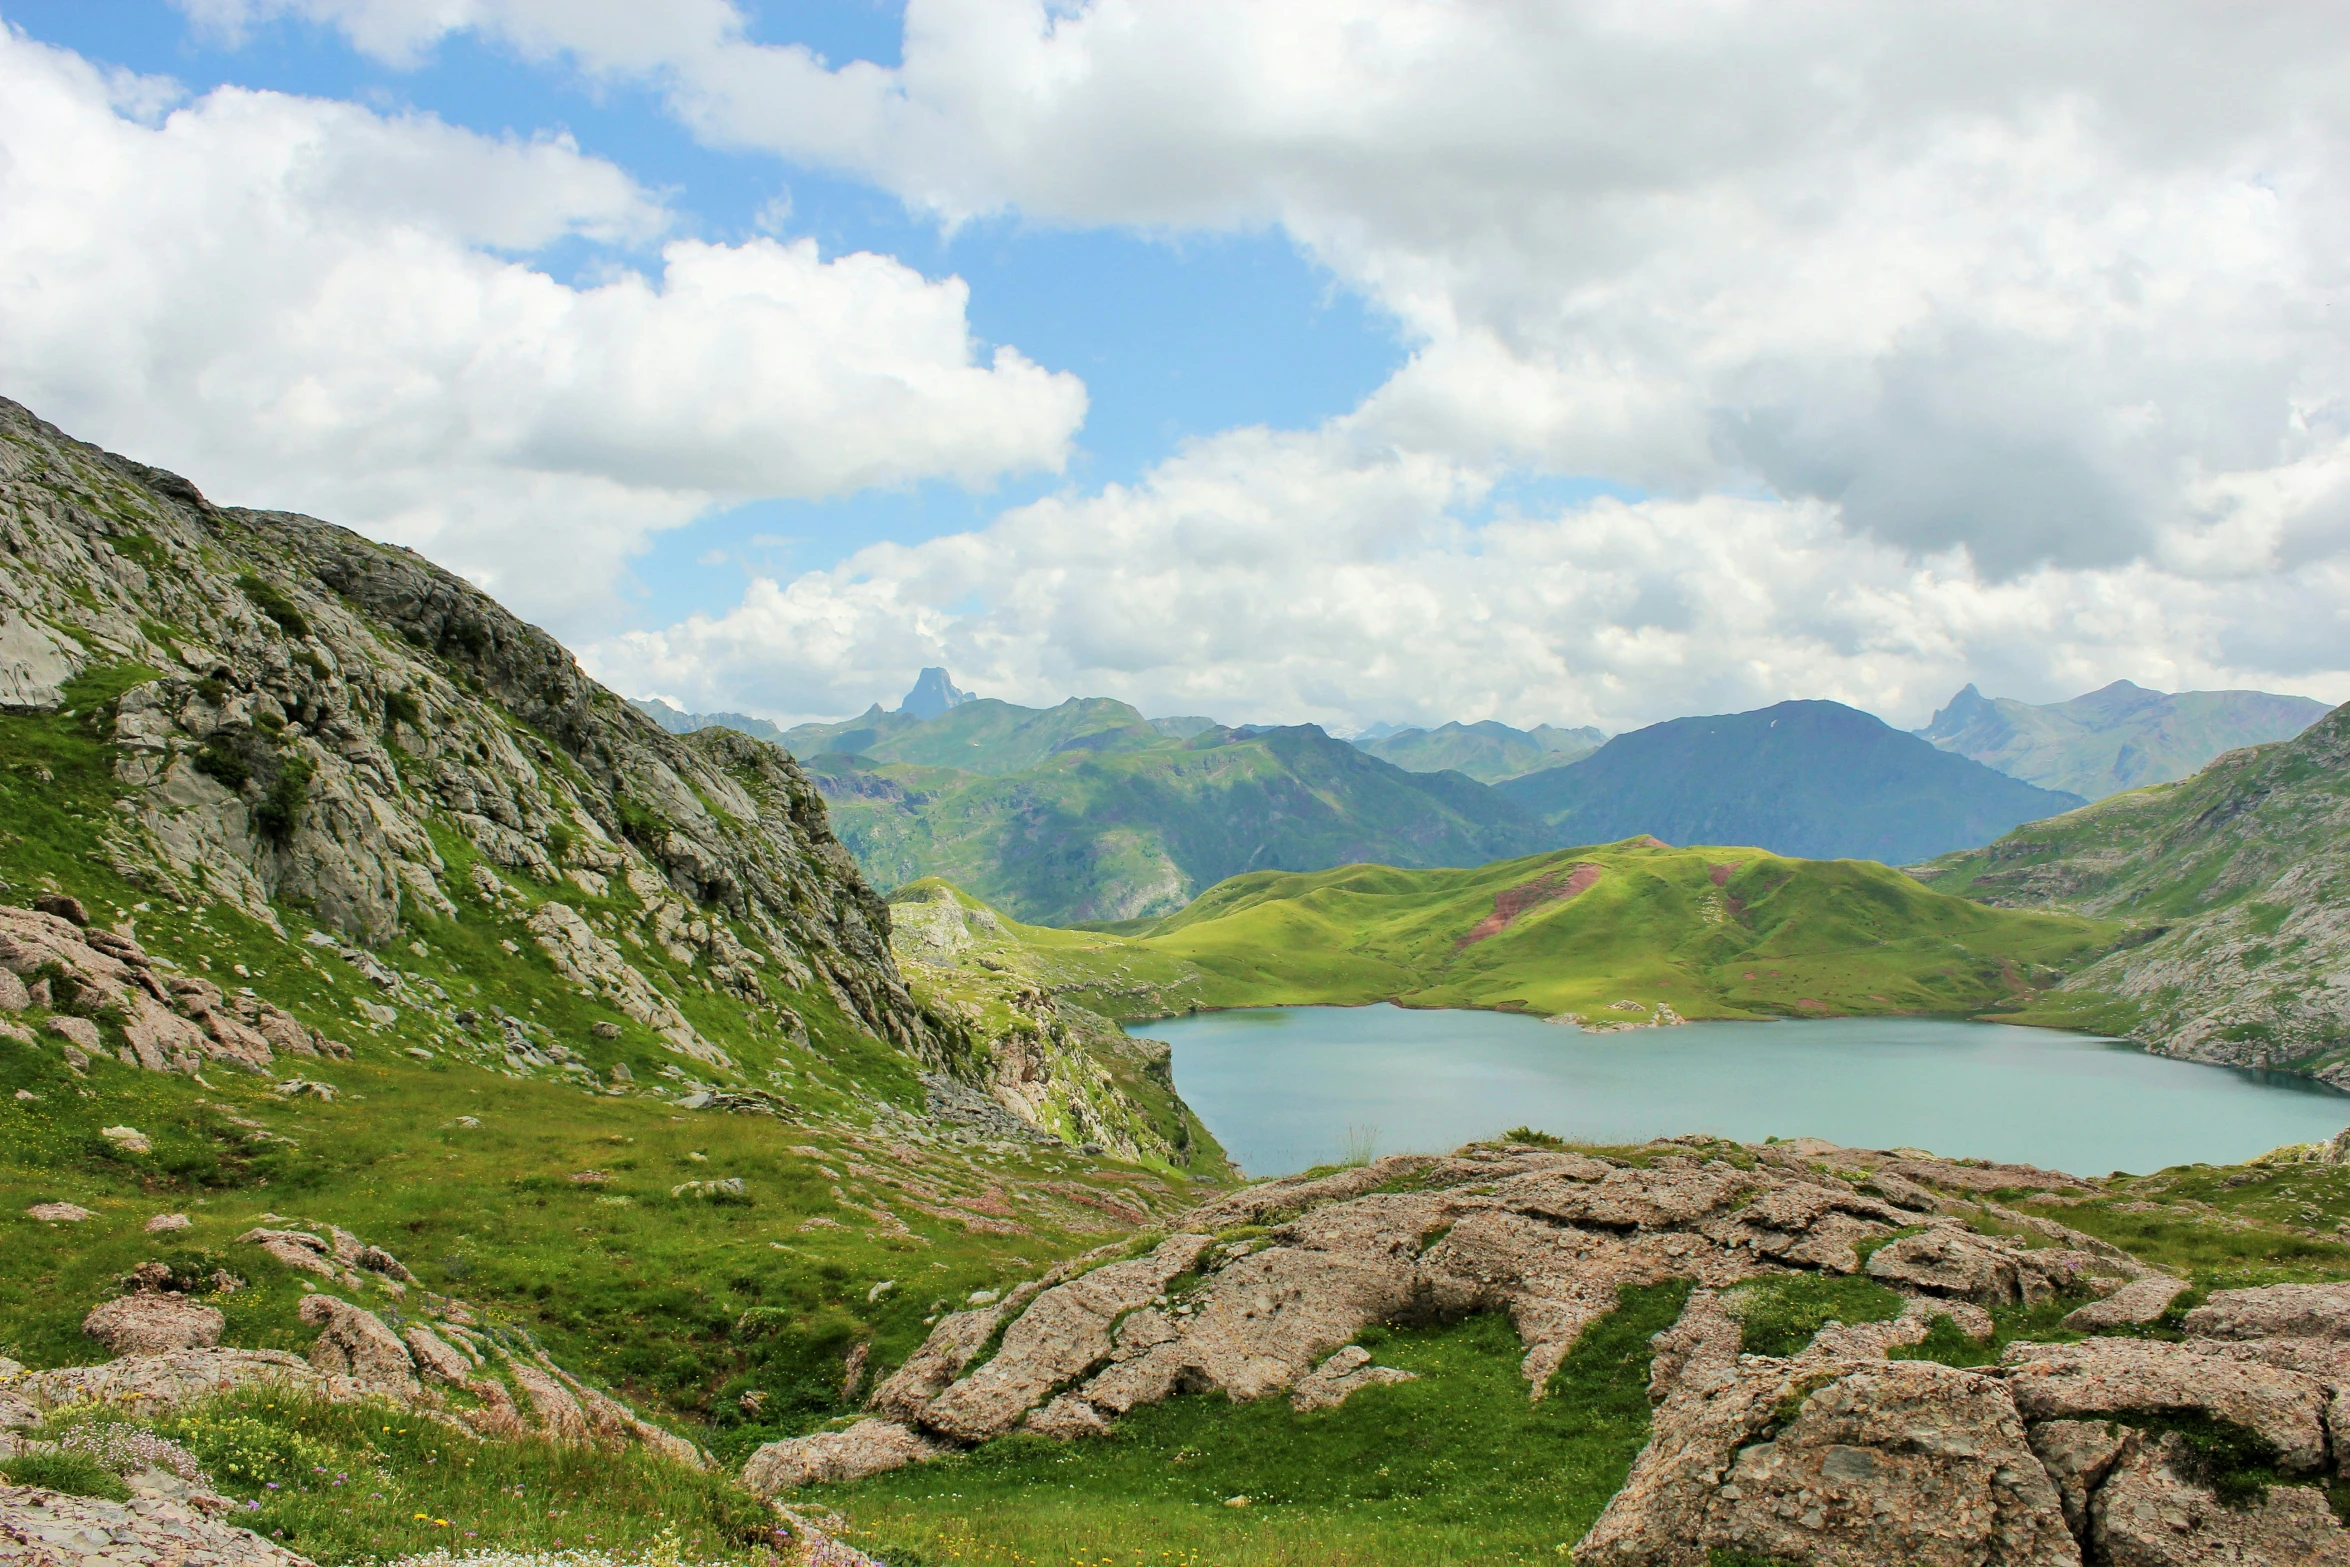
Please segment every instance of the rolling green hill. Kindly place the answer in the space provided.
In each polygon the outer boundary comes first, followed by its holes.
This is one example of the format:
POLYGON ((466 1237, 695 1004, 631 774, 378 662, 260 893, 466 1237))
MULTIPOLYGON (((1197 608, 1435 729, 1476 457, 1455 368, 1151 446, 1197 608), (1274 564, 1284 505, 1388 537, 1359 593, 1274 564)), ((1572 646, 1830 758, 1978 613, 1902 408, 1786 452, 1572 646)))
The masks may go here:
POLYGON ((1892 729, 1873 716, 1831 701, 1794 701, 1747 713, 1674 720, 1613 738, 1585 761, 1503 783, 1499 791, 1542 818, 1564 840, 1605 841, 1647 832, 1674 843, 1754 843, 1780 854, 1817 859, 1862 858, 1898 865, 1986 842, 2018 824, 2081 805, 2080 797, 2039 789, 1892 729))
POLYGON ((2327 705, 2307 698, 2249 691, 2162 693, 2123 680, 2063 703, 2040 705, 1985 697, 1970 683, 1917 734, 1936 746, 2046 788, 2069 791, 2094 801, 2123 790, 2185 778, 2225 751, 2292 738, 2325 715, 2327 705))
MULTIPOLYGON (((1749 848, 1673 848, 1634 839, 1460 869, 1405 869, 1359 864, 1313 873, 1256 872, 1224 880, 1174 915, 1091 932, 1038 931, 1003 920, 997 928, 1022 949, 1021 973, 1110 1017, 1154 1016, 1204 1007, 1375 1002, 1578 1014, 1594 1025, 1685 1019, 1904 1013, 1971 1015, 2015 1010, 2123 934, 2118 922, 2008 911, 1928 890, 1906 876, 1869 861, 1796 861, 1749 848)), ((899 901, 979 903, 931 881, 899 892, 899 901)))
POLYGON ((1205 886, 1251 869, 1313 869, 1368 860, 1420 866, 1474 864, 1539 847, 1547 834, 1513 804, 1458 774, 1412 774, 1370 756, 1312 726, 1252 730, 1208 729, 1181 740, 1123 720, 1133 709, 1102 701, 1068 703, 1032 719, 1006 719, 984 700, 957 709, 891 746, 950 757, 980 734, 1003 756, 1019 745, 1044 753, 1023 770, 1002 775, 834 754, 812 756, 806 765, 831 807, 835 827, 872 879, 885 888, 939 875, 1021 918, 1052 923, 1126 919, 1175 911, 1205 886))
POLYGON ((2350 707, 2346 705, 2291 740, 2222 755, 2190 778, 2112 796, 2084 809, 2022 827, 1987 847, 1943 858, 1919 870, 1928 884, 1994 905, 2069 910, 2139 921, 2142 940, 2073 976, 2038 1004, 2035 1016, 2125 1032, 2165 1052, 2240 1065, 2286 1067, 2350 1088, 2350 999, 2339 979, 2350 966, 2350 707))
POLYGON ((1415 728, 1354 742, 1364 751, 1412 772, 1457 771, 1488 785, 1583 759, 1604 743, 1608 736, 1594 728, 1564 729, 1545 724, 1527 732, 1491 720, 1471 724, 1447 723, 1432 730, 1415 728))

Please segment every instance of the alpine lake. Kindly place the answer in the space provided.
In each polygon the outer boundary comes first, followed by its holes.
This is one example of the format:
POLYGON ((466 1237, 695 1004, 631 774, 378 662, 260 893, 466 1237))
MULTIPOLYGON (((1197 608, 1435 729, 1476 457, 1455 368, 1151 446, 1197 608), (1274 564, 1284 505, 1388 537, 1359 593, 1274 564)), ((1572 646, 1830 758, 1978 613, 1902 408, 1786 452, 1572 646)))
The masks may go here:
POLYGON ((1917 1147, 1942 1155, 2028 1163, 2085 1175, 2245 1160, 2280 1145, 2329 1139, 2350 1124, 2350 1095, 2299 1076, 2168 1060, 2119 1041, 2020 1026, 1909 1018, 1718 1022, 1596 1033, 1511 1013, 1374 1006, 1238 1009, 1127 1025, 1130 1032, 1170 1043, 1175 1086, 1251 1178, 1387 1153, 1443 1151, 1523 1125, 1577 1142, 1620 1144, 1693 1132, 1748 1142, 1803 1135, 1869 1148, 1917 1147))

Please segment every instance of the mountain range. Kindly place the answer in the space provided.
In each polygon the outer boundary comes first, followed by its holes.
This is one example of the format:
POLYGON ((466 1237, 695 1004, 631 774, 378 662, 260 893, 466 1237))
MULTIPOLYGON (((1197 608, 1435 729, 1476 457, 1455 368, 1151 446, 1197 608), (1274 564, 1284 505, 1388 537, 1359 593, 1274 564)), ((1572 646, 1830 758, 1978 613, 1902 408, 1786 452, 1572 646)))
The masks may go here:
POLYGON ((2307 698, 2251 691, 2163 693, 2122 680, 2069 701, 2037 706, 2006 698, 1988 699, 1969 683, 1917 734, 1935 745, 2043 787, 2099 800, 2121 791, 2185 778, 2225 751, 2292 738, 2326 715, 2328 705, 2307 698))
POLYGON ((1897 865, 1987 841, 2019 823, 2061 813, 2085 803, 2079 796, 2044 790, 1933 747, 1858 710, 1828 701, 1796 701, 1746 713, 1674 720, 1615 737, 1582 762, 1510 780, 1497 790, 1549 825, 1558 843, 1602 842, 1647 832, 1673 843, 1754 844, 1780 854, 1813 858, 1866 858, 1897 865))
POLYGON ((1451 721, 1434 729, 1408 728, 1356 736, 1353 743, 1370 754, 1413 772, 1457 771, 1487 784, 1578 761, 1594 752, 1608 738, 1603 731, 1589 727, 1566 729, 1544 724, 1529 731, 1516 729, 1492 719, 1466 724, 1451 721))

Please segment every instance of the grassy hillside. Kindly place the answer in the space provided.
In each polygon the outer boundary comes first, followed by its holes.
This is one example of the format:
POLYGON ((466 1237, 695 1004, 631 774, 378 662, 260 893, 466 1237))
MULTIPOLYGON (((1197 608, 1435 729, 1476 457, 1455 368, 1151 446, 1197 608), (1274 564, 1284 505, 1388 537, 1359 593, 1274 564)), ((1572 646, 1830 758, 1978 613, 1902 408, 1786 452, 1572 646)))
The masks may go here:
MULTIPOLYGON (((1066 741, 1023 770, 1004 775, 829 755, 810 758, 809 769, 831 806, 835 827, 871 877, 884 888, 940 876, 1022 919, 1050 923, 1123 919, 1174 912, 1209 884, 1255 869, 1303 869, 1370 860, 1411 865, 1475 864, 1540 846, 1547 834, 1514 806, 1459 775, 1406 773, 1310 726, 1248 732, 1213 728, 1179 740, 1146 726, 1099 729, 1066 741)), ((960 722, 988 728, 992 703, 978 702, 954 710, 915 733, 945 732, 944 742, 923 741, 924 755, 952 754, 960 722)), ((1071 703, 1046 715, 1105 716, 1117 703, 1071 703)))
POLYGON ((1546 724, 1525 732, 1490 719, 1471 724, 1447 723, 1432 730, 1414 728, 1355 743, 1366 752, 1413 772, 1457 771, 1486 784, 1496 783, 1551 767, 1567 765, 1592 754, 1608 737, 1594 728, 1561 729, 1546 724))
POLYGON ((1891 729, 1873 716, 1833 702, 1799 701, 1741 714, 1675 720, 1616 737, 1584 761, 1502 784, 1499 790, 1573 841, 1606 841, 1646 832, 1674 843, 1752 843, 1776 853, 1818 859, 1865 858, 1898 865, 1986 842, 2020 823, 2052 815, 2083 803, 2079 797, 2040 789, 1891 729))
POLYGON ((2286 1067, 2350 1087, 2350 1005, 2336 980, 2350 960, 2350 708, 2345 706, 2290 741, 2225 754, 2188 779, 2124 793, 2054 819, 2029 824, 1984 848, 1939 859, 1919 872, 1930 885, 1990 904, 2077 911, 2139 922, 2136 942, 2073 976, 2031 1010, 2031 1018, 2112 1029, 2169 1052, 2242 1065, 2286 1067))
POLYGON ((1633 840, 1454 870, 1355 865, 1314 873, 1250 873, 1220 883, 1174 916, 1079 933, 1003 925, 1036 980, 1111 1016, 1154 1016, 1199 1007, 1380 1001, 1585 1015, 1594 1023, 1650 1021, 1662 1006, 1687 1019, 1900 1013, 1970 1015, 2014 1009, 2122 935, 2122 925, 2088 918, 2016 913, 1937 893, 1873 862, 1805 862, 1740 848, 1675 848, 1633 840))
POLYGON ((2325 715, 2327 705, 2307 698, 2249 691, 2167 693, 2148 690, 2125 680, 2062 703, 2035 705, 2007 698, 1988 699, 1970 683, 1917 734, 1935 745, 2031 783, 2097 800, 2122 791, 2185 778, 2226 751, 2290 739, 2325 715))

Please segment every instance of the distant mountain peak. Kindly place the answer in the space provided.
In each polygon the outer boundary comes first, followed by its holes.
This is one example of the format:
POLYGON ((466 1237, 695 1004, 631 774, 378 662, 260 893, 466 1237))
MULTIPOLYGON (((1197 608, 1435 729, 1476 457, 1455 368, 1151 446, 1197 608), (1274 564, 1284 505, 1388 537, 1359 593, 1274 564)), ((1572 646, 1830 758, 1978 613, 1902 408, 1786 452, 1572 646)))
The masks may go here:
POLYGON ((924 720, 936 718, 955 707, 977 699, 976 694, 960 690, 953 685, 948 671, 941 667, 927 667, 921 670, 915 683, 901 703, 898 712, 924 720))

